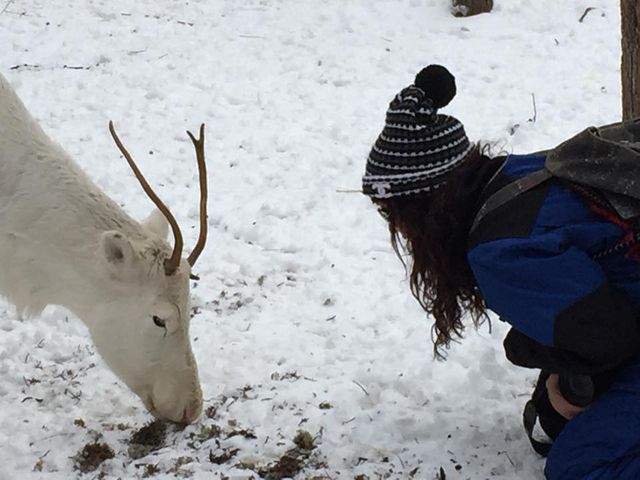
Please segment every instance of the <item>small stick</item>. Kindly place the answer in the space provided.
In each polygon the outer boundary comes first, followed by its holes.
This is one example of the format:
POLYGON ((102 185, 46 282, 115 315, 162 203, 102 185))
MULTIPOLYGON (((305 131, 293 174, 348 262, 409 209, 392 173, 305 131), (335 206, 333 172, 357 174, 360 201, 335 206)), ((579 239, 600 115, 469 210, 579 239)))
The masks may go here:
POLYGON ((18 65, 17 65, 10 67, 10 70, 17 70, 21 68, 29 68, 36 69, 41 68, 41 65, 33 64, 20 64, 18 65))
POLYGON ((369 394, 367 390, 365 389, 363 385, 358 382, 354 380, 353 381, 354 385, 355 384, 362 389, 366 396, 369 396, 369 394))
POLYGON ((8 0, 1 12, 0 10, 0 15, 6 12, 8 8, 15 0, 8 0))
POLYGON ((590 11, 597 9, 594 7, 587 7, 579 20, 580 23, 583 23, 584 20, 590 11))
POLYGON ((537 111, 536 104, 535 95, 533 92, 531 95, 532 97, 534 114, 532 119, 529 120, 533 123, 536 123, 537 117, 537 111))
POLYGON ((88 70, 92 67, 90 66, 72 66, 64 64, 62 68, 64 69, 79 70, 88 70))

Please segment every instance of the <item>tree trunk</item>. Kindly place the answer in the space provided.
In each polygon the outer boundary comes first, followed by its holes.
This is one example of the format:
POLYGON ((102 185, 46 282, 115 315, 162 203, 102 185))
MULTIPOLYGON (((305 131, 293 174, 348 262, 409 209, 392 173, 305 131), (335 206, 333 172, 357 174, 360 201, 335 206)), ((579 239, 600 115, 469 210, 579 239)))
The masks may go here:
POLYGON ((622 45, 622 94, 623 116, 623 120, 629 120, 640 116, 640 7, 640 3, 635 0, 621 0, 622 45))

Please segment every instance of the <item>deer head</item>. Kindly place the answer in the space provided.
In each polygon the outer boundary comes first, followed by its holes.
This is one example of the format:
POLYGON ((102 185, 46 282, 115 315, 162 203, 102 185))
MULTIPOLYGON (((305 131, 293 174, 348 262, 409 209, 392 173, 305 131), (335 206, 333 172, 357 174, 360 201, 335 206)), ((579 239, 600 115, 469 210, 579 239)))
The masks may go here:
POLYGON ((188 258, 182 258, 183 238, 177 222, 168 207, 163 203, 150 186, 116 133, 112 121, 108 129, 145 192, 159 209, 142 225, 141 234, 115 230, 103 232, 98 246, 99 275, 103 277, 104 299, 93 306, 92 315, 101 321, 90 323, 90 330, 97 349, 110 367, 141 399, 152 414, 159 418, 190 424, 199 416, 202 408, 202 396, 196 363, 191 348, 189 336, 190 307, 189 302, 189 280, 194 277, 191 272, 207 241, 207 183, 204 147, 204 124, 200 128, 199 139, 187 132, 195 148, 200 180, 200 234, 196 245, 188 258), (166 241, 168 223, 173 233, 173 249, 166 241))

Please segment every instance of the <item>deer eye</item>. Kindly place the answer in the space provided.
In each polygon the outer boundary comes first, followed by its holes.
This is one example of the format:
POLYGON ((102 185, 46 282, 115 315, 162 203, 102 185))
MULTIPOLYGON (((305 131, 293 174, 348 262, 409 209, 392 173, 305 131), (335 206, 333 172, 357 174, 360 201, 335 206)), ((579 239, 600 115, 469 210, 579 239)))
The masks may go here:
POLYGON ((166 328, 166 325, 165 320, 162 319, 157 316, 154 315, 152 318, 155 325, 161 328, 166 328))

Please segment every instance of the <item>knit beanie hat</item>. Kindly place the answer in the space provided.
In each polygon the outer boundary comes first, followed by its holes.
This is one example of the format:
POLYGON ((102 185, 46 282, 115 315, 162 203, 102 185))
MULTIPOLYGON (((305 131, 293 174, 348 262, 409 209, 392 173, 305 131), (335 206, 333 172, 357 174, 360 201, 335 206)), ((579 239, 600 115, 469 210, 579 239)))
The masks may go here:
POLYGON ((448 173, 464 162, 465 158, 472 148, 461 122, 453 117, 437 113, 439 109, 447 105, 454 97, 456 93, 455 78, 447 69, 439 65, 431 65, 418 72, 414 84, 402 90, 391 102, 386 115, 385 127, 375 143, 369 155, 363 180, 363 193, 374 198, 387 198, 430 191, 436 189, 444 183, 448 173))

